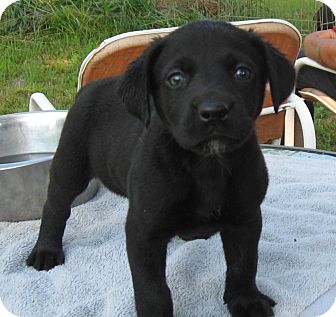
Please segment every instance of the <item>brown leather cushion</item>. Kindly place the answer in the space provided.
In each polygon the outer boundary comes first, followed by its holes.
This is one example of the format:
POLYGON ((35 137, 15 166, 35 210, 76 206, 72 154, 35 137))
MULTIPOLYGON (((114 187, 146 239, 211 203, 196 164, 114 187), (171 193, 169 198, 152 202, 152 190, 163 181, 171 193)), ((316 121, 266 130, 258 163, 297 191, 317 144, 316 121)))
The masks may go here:
POLYGON ((272 140, 281 139, 283 135, 284 131, 285 117, 285 112, 283 111, 276 114, 272 114, 258 117, 256 123, 256 129, 258 138, 258 142, 262 144, 272 144, 272 140))
POLYGON ((312 59, 321 64, 332 69, 336 69, 336 31, 331 29, 329 30, 325 30, 312 33, 305 37, 304 44, 303 43, 305 54, 312 59))

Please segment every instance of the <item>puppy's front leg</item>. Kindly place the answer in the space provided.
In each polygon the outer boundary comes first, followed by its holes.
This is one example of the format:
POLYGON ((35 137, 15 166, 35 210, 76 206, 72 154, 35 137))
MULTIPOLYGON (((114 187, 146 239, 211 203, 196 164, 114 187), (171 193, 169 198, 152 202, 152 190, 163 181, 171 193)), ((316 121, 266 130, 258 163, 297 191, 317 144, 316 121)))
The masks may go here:
POLYGON ((260 317, 273 316, 273 312, 271 307, 276 304, 273 300, 260 292, 257 288, 255 280, 257 271, 258 253, 258 245, 261 229, 261 214, 259 209, 255 218, 244 223, 226 225, 221 234, 227 266, 226 281, 224 300, 228 305, 229 311, 233 317, 260 317))
POLYGON ((139 228, 137 224, 133 223, 128 219, 126 226, 126 240, 128 257, 132 275, 136 307, 138 317, 173 317, 173 305, 169 289, 167 285, 165 276, 166 260, 166 252, 168 240, 148 235, 143 228, 139 228))
MULTIPOLYGON (((126 224, 126 240, 128 257, 132 275, 136 307, 138 317, 173 317, 173 305, 170 292, 166 282, 165 272, 166 264, 166 252, 169 239, 163 236, 158 231, 157 234, 150 233, 146 230, 144 225, 134 220, 129 216, 126 224)), ((129 211, 129 215, 133 212, 129 211)))

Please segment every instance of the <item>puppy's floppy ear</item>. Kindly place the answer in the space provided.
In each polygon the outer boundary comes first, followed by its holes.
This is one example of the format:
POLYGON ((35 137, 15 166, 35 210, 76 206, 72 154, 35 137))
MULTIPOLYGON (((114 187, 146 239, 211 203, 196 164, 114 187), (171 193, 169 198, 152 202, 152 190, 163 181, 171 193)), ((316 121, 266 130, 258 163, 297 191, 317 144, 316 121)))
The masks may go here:
POLYGON ((269 81, 272 96, 273 106, 276 113, 277 113, 280 105, 290 94, 294 87, 296 77, 294 68, 291 62, 278 50, 268 43, 259 38, 258 39, 258 46, 262 49, 262 54, 266 63, 266 69, 267 73, 266 76, 269 81))
POLYGON ((152 71, 154 64, 158 57, 164 45, 164 38, 157 38, 144 52, 140 57, 130 64, 126 72, 122 76, 118 89, 118 93, 122 100, 128 112, 138 118, 148 126, 150 122, 152 97, 151 94, 151 89, 153 88, 152 77, 152 71))
POLYGON ((266 48, 266 53, 268 73, 268 77, 271 89, 271 92, 274 110, 277 112, 280 105, 290 94, 293 90, 296 78, 295 70, 291 62, 280 52, 269 44, 265 42, 266 48))

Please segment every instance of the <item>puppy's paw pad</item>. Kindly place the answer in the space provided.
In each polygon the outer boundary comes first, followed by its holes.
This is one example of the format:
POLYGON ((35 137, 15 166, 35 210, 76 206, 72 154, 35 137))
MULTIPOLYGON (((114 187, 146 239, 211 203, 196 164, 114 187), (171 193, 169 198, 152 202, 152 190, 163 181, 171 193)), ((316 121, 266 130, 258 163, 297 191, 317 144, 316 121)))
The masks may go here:
POLYGON ((34 248, 34 249, 29 256, 26 262, 28 266, 32 266, 33 267, 37 270, 39 271, 44 270, 48 271, 56 266, 64 263, 64 254, 62 249, 51 250, 39 248, 34 248))
POLYGON ((232 317, 269 317, 274 315, 272 308, 275 304, 274 300, 261 293, 256 295, 250 296, 239 296, 233 299, 228 303, 228 307, 232 317))

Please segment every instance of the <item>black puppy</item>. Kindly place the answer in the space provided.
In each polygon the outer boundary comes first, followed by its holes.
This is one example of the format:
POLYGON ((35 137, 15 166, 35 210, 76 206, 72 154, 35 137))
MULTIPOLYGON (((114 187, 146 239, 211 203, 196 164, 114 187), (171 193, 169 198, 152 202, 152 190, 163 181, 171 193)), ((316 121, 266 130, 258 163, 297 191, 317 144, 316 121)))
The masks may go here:
POLYGON ((129 209, 126 226, 127 250, 133 281, 137 313, 141 317, 173 317, 173 305, 170 292, 165 279, 166 249, 169 241, 175 234, 187 239, 206 238, 217 232, 221 233, 227 266, 224 300, 233 316, 270 316, 275 302, 257 289, 255 281, 257 266, 257 248, 262 225, 260 205, 266 193, 268 178, 264 160, 256 138, 255 120, 261 112, 266 82, 270 83, 275 110, 291 92, 294 82, 294 71, 289 61, 254 33, 241 30, 227 23, 203 21, 191 23, 156 41, 132 64, 124 75, 90 83, 79 92, 74 105, 69 111, 51 169, 48 197, 44 207, 39 238, 26 263, 39 270, 48 270, 64 262, 62 238, 72 199, 85 188, 92 177, 99 177, 106 187, 117 193, 129 197, 129 209))

